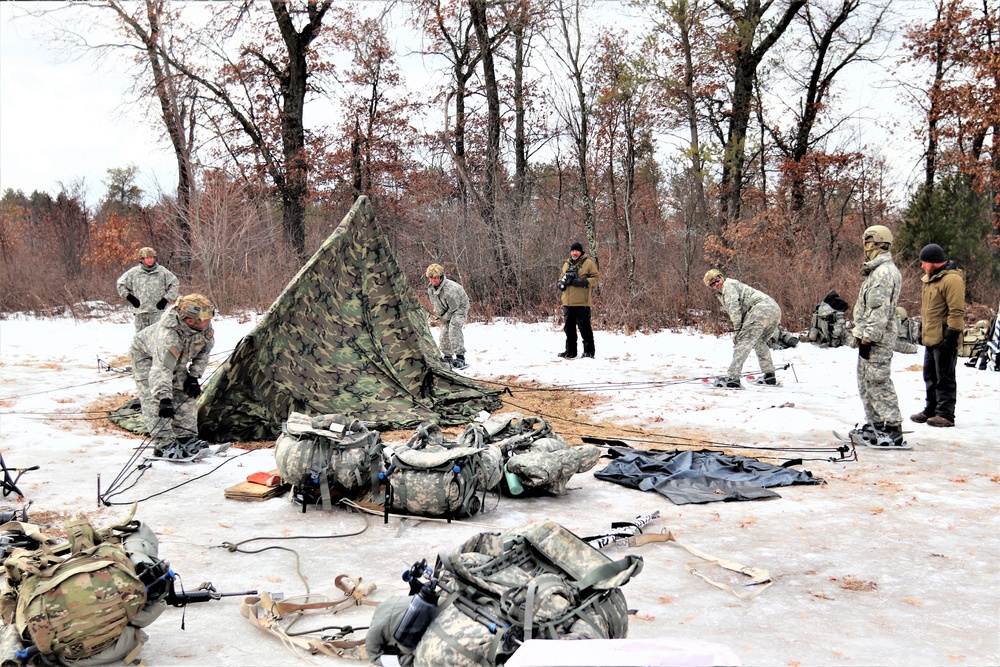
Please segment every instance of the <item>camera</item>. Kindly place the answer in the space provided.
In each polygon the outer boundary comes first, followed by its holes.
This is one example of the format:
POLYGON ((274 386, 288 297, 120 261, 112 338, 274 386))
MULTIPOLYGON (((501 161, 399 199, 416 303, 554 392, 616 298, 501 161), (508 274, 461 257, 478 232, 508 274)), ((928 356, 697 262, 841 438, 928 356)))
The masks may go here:
POLYGON ((557 283, 557 288, 561 291, 565 291, 578 276, 578 269, 574 267, 567 270, 560 280, 557 283))

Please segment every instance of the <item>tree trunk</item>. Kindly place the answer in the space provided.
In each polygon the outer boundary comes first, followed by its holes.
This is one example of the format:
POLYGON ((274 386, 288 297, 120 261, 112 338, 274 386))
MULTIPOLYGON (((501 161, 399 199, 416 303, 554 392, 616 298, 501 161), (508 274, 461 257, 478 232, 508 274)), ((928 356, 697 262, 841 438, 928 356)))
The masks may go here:
POLYGON ((761 0, 747 0, 739 9, 728 0, 715 0, 716 4, 729 15, 733 23, 735 38, 733 61, 733 86, 732 105, 723 158, 721 205, 721 210, 726 222, 733 223, 740 218, 745 159, 745 148, 750 115, 752 111, 755 73, 760 63, 787 28, 793 18, 805 4, 807 0, 790 0, 780 19, 773 23, 770 30, 755 47, 754 42, 765 12, 772 6, 770 0, 762 6, 761 0))
POLYGON ((496 75, 493 44, 490 38, 487 17, 487 0, 469 0, 470 15, 479 44, 484 78, 487 107, 486 150, 480 212, 491 241, 490 245, 496 264, 495 281, 498 286, 511 271, 511 262, 503 227, 499 218, 498 205, 500 190, 499 178, 500 164, 500 116, 499 87, 496 75))

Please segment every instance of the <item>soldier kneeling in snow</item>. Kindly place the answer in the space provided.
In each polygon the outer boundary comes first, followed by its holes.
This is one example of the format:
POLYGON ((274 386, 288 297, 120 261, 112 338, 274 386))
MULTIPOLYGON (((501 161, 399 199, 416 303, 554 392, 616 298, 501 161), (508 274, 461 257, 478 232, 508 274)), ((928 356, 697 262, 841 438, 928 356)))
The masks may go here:
POLYGON ((214 308, 207 298, 199 294, 191 294, 179 298, 175 305, 169 307, 158 322, 137 333, 134 337, 130 351, 131 360, 144 418, 156 455, 171 458, 188 458, 208 445, 197 438, 197 398, 201 392, 199 381, 207 366, 210 352, 214 345, 214 332, 211 324, 214 308))

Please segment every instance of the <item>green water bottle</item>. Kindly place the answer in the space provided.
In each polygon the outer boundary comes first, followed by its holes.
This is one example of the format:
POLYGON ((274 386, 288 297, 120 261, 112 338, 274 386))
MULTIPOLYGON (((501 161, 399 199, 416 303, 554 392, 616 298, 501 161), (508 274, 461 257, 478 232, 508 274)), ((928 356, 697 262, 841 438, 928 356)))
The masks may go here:
POLYGON ((506 463, 504 465, 504 475, 509 490, 512 496, 520 495, 524 490, 520 481, 516 475, 508 471, 506 463))

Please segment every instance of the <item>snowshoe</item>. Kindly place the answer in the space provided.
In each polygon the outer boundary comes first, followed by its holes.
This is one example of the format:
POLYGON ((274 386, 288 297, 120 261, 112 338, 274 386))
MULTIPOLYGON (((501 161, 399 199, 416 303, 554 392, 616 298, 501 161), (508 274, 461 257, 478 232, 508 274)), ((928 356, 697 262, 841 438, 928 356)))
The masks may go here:
POLYGON ((710 381, 710 386, 718 388, 744 389, 738 377, 734 379, 723 376, 720 376, 710 381))
POLYGON ((869 422, 852 430, 848 433, 850 441, 857 447, 864 446, 874 449, 889 450, 911 450, 911 446, 903 440, 902 432, 891 432, 877 428, 869 422))
POLYGON ((753 384, 760 386, 781 386, 779 382, 778 382, 774 373, 764 373, 764 374, 753 379, 753 384))
POLYGON ((161 448, 154 449, 154 455, 145 458, 149 460, 162 460, 181 463, 197 461, 215 455, 221 455, 229 449, 231 443, 226 443, 216 446, 212 446, 208 443, 194 437, 177 440, 161 448))

